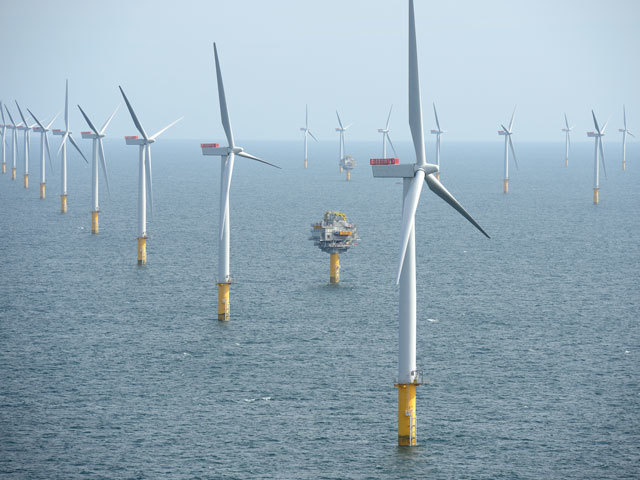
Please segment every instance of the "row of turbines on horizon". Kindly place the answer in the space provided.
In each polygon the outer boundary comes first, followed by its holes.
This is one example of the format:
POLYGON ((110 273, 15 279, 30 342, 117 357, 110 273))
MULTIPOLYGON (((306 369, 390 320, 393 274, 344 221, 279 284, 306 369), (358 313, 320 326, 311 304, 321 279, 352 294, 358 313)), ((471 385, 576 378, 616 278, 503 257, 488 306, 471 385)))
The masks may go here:
MULTIPOLYGON (((398 389, 398 445, 413 446, 417 444, 416 388, 423 383, 423 376, 416 363, 416 261, 415 216, 424 183, 434 193, 458 212, 488 239, 487 233, 440 182, 440 137, 446 132, 441 129, 434 105, 437 129, 431 131, 436 137, 436 164, 427 164, 426 159, 413 0, 409 0, 408 48, 409 52, 408 85, 409 124, 416 156, 415 163, 399 164, 396 157, 387 162, 371 162, 374 177, 403 179, 402 227, 399 233, 400 251, 396 279, 399 288, 398 375, 395 385, 398 389)), ((218 246, 218 291, 217 318, 221 321, 229 321, 230 313, 230 191, 234 163, 236 156, 260 162, 276 168, 281 168, 244 151, 235 142, 228 109, 217 48, 214 42, 214 56, 221 121, 228 145, 222 147, 217 143, 202 143, 201 147, 203 155, 219 156, 221 161, 218 246)), ((13 159, 12 178, 16 178, 17 131, 23 131, 25 138, 25 188, 28 188, 29 131, 41 133, 40 169, 41 181, 40 188, 41 198, 45 198, 45 152, 52 164, 47 131, 63 137, 58 152, 61 156, 61 213, 67 212, 67 141, 87 160, 74 139, 69 124, 69 90, 67 81, 65 93, 64 129, 49 130, 57 116, 45 125, 28 109, 36 124, 30 126, 16 101, 21 122, 16 124, 6 105, 0 107, 3 113, 2 138, 2 171, 6 173, 5 156, 5 136, 7 129, 12 130, 13 159), (10 124, 3 120, 5 111, 9 117, 10 124)), ((151 145, 163 133, 181 119, 176 120, 152 135, 148 135, 123 89, 118 87, 139 135, 125 137, 126 144, 139 147, 137 259, 139 264, 146 264, 146 227, 147 199, 152 212, 152 186, 151 145)), ((91 131, 82 132, 82 138, 92 140, 92 233, 98 233, 99 196, 98 191, 99 166, 108 185, 107 168, 103 143, 107 128, 116 113, 117 107, 99 130, 79 105, 78 106, 91 131)), ((508 192, 508 154, 510 149, 515 162, 515 154, 512 139, 515 108, 507 129, 504 125, 499 134, 505 136, 505 193, 508 192)), ((598 152, 602 153, 602 139, 606 125, 600 128, 593 114, 596 131, 587 134, 596 139, 595 163, 596 183, 598 168, 598 152)), ((395 151, 389 135, 390 110, 385 128, 377 130, 383 134, 383 160, 386 159, 386 142, 395 151)), ((344 160, 344 134, 350 125, 344 126, 336 111, 339 123, 340 143, 340 161, 344 160)), ((307 111, 304 129, 305 153, 305 168, 308 160, 307 135, 315 139, 309 128, 307 111)), ((568 158, 570 127, 565 115, 566 135, 566 163, 568 158)), ((625 113, 624 142, 628 133, 625 113)))
MULTIPOLYGON (((593 198, 594 204, 599 204, 599 157, 606 177, 606 169, 602 141, 608 121, 600 128, 595 113, 591 110, 595 131, 588 131, 586 136, 595 138, 594 169, 594 194, 593 198)), ((509 191, 509 153, 510 151, 517 170, 518 165, 512 138, 516 108, 514 108, 508 127, 501 123, 498 135, 505 137, 503 191, 506 195, 509 191)), ((378 159, 372 159, 372 163, 380 164, 380 161, 395 161, 397 158, 387 158, 387 142, 397 157, 397 153, 390 137, 390 120, 393 106, 390 107, 385 127, 377 130, 382 136, 382 157, 378 159)), ((339 133, 339 158, 340 173, 344 169, 345 161, 345 132, 352 124, 344 126, 337 110, 336 113, 339 126, 334 129, 339 133)), ((440 167, 441 136, 447 132, 441 128, 436 107, 434 102, 433 106, 436 128, 431 130, 431 134, 436 135, 435 154, 436 165, 440 167)), ((627 127, 626 109, 623 105, 623 127, 617 130, 622 133, 622 170, 626 171, 626 144, 627 136, 635 137, 627 127)), ((317 138, 312 134, 309 125, 308 107, 305 107, 305 127, 300 127, 300 131, 304 132, 304 169, 308 167, 308 135, 318 142, 317 138)), ((566 113, 564 115, 565 127, 561 129, 565 134, 565 166, 568 166, 571 143, 570 134, 574 127, 569 125, 566 113)), ((347 181, 350 181, 350 172, 353 167, 347 169, 347 181)), ((441 172, 437 171, 435 175, 438 180, 441 172)))

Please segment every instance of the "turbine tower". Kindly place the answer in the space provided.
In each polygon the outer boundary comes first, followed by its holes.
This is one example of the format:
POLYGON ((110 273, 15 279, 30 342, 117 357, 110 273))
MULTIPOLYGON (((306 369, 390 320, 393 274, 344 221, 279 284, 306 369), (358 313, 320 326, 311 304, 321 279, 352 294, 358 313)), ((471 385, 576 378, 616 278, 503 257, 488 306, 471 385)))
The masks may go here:
POLYGON ((79 105, 77 106, 85 119, 91 130, 87 132, 81 132, 82 139, 92 139, 92 188, 91 233, 96 235, 99 231, 99 206, 98 157, 100 158, 100 162, 103 172, 108 192, 110 193, 104 148, 102 139, 106 136, 105 131, 119 108, 119 104, 109 118, 105 122, 100 130, 97 129, 79 105))
POLYGON ((435 104, 433 103, 434 112, 437 129, 435 130, 431 130, 431 134, 437 135, 436 140, 436 165, 438 166, 438 170, 435 174, 437 180, 441 179, 440 178, 440 157, 441 135, 447 132, 443 131, 440 126, 435 104))
POLYGON ((569 123, 567 118, 566 113, 564 114, 565 120, 565 128, 562 129, 563 132, 565 132, 565 166, 568 166, 569 152, 571 142, 570 141, 570 134, 571 130, 575 127, 569 125, 569 123))
MULTIPOLYGON (((627 127, 626 116, 626 110, 623 104, 623 111, 624 129, 618 129, 619 132, 622 132, 622 170, 625 171, 626 169, 626 136, 629 135, 635 138, 635 136, 629 131, 627 127)), ((4 153, 3 158, 4 160, 4 153)))
POLYGON ((68 80, 66 80, 65 97, 65 130, 56 129, 52 130, 53 135, 63 136, 57 154, 62 152, 61 161, 61 213, 67 213, 67 138, 80 154, 86 163, 88 163, 87 159, 79 148, 73 137, 69 127, 68 102, 68 80))
POLYGON ((409 122, 416 154, 416 164, 376 165, 372 167, 374 177, 403 178, 403 204, 401 246, 399 266, 396 281, 399 285, 399 355, 397 388, 398 386, 398 445, 411 446, 416 445, 416 387, 422 383, 422 375, 416 366, 416 275, 415 252, 415 215, 422 187, 425 182, 432 191, 455 209, 484 234, 489 237, 482 229, 437 179, 434 174, 438 172, 437 165, 426 163, 421 101, 419 80, 414 9, 413 0, 409 0, 409 122))
POLYGON ((121 92, 136 128, 143 137, 141 140, 138 136, 126 136, 125 141, 127 145, 139 145, 139 171, 138 194, 138 227, 137 250, 137 259, 139 265, 146 264, 146 241, 147 237, 146 224, 146 200, 148 195, 151 215, 153 211, 152 177, 151 158, 150 147, 161 134, 181 120, 183 117, 179 118, 151 136, 147 135, 142 125, 138 119, 133 109, 122 88, 119 86, 121 92))
POLYGON ((306 169, 308 165, 308 140, 307 136, 310 135, 317 143, 318 141, 312 133, 309 128, 308 123, 308 106, 305 106, 305 127, 300 127, 300 131, 304 131, 304 168, 306 169))
POLYGON ((340 135, 339 140, 339 162, 340 174, 343 170, 344 158, 344 132, 353 124, 350 124, 345 127, 343 125, 337 110, 336 109, 336 113, 339 123, 339 127, 335 127, 335 131, 339 132, 340 135))
POLYGON ((509 180, 508 169, 509 165, 508 160, 509 155, 508 154, 510 148, 514 161, 517 169, 518 169, 518 165, 511 137, 515 113, 515 106, 508 128, 501 124, 502 130, 498 131, 498 135, 505 136, 505 144, 504 177, 503 190, 506 195, 509 189, 509 180))
POLYGON ((15 101, 17 107, 22 120, 21 124, 17 126, 18 130, 24 130, 24 188, 28 190, 29 182, 28 180, 29 176, 29 155, 30 133, 31 130, 34 125, 28 125, 26 120, 17 101, 15 101))
POLYGON ((378 129, 378 132, 383 134, 382 145, 382 159, 387 158, 386 153, 386 142, 388 142, 397 158, 397 154, 390 138, 389 134, 390 130, 389 128, 390 118, 392 111, 393 104, 390 108, 385 128, 378 129))
POLYGON ((33 131, 40 133, 40 149, 41 153, 40 166, 40 198, 45 199, 46 172, 45 155, 45 146, 48 156, 51 170, 53 170, 53 166, 47 133, 50 127, 58 116, 59 112, 45 127, 28 108, 27 110, 38 126, 34 127, 33 131))
POLYGON ((587 136, 595 138, 594 165, 594 177, 593 200, 594 205, 599 204, 599 164, 598 159, 599 157, 599 152, 601 156, 602 165, 605 177, 607 177, 602 141, 608 121, 604 125, 601 130, 597 122, 595 114, 592 109, 592 113, 594 124, 596 131, 587 132, 587 136))
POLYGON ((5 103, 4 107, 9 117, 11 124, 5 126, 12 131, 12 164, 11 179, 16 181, 16 172, 17 150, 17 130, 18 126, 14 121, 5 103))
POLYGON ((240 147, 235 144, 225 94, 216 44, 214 43, 214 53, 221 120, 228 143, 228 147, 220 147, 218 143, 201 144, 203 155, 221 156, 220 198, 218 252, 219 257, 218 264, 218 297, 217 316, 219 321, 226 321, 230 320, 229 287, 231 282, 230 267, 230 189, 235 156, 247 158, 278 168, 280 167, 267 162, 246 152, 240 147))
POLYGON ((8 127, 5 120, 3 106, 2 102, 0 100, 0 113, 2 120, 2 125, 0 125, 0 134, 2 138, 2 143, 1 147, 2 155, 2 174, 6 174, 6 131, 8 127))

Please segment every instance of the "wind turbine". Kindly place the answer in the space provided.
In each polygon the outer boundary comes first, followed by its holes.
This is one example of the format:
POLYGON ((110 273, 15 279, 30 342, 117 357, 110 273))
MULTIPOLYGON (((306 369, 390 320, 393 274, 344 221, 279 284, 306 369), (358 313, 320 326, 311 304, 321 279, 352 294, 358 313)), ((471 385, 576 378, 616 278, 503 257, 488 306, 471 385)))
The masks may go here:
POLYGON ((511 138, 514 119, 515 113, 516 108, 514 108, 509 124, 508 128, 501 124, 502 130, 498 131, 498 135, 505 136, 505 153, 504 176, 504 193, 507 194, 509 189, 508 160, 508 153, 510 148, 517 169, 518 165, 513 144, 511 138))
POLYGON ((91 233, 96 235, 99 231, 99 198, 98 165, 98 155, 102 169, 104 174, 108 192, 110 193, 104 148, 102 139, 106 136, 105 131, 119 108, 119 104, 109 118, 105 122, 100 130, 97 129, 79 105, 77 106, 91 129, 89 132, 81 132, 82 139, 92 139, 92 190, 91 233))
POLYGON ((312 133, 309 128, 308 123, 308 106, 305 106, 305 127, 300 127, 300 131, 304 131, 304 167, 306 170, 308 163, 308 147, 307 140, 308 142, 307 136, 310 135, 317 143, 318 141, 312 133))
POLYGON ((388 142, 397 158, 397 154, 390 138, 389 134, 390 130, 389 128, 390 118, 392 111, 393 104, 390 108, 386 124, 384 128, 378 130, 378 132, 383 134, 382 145, 382 159, 386 158, 386 142, 388 142))
POLYGON ((86 163, 88 163, 87 159, 79 148, 73 137, 69 127, 68 102, 68 80, 66 80, 65 97, 65 130, 56 129, 52 130, 53 135, 63 136, 57 153, 62 152, 61 161, 61 213, 67 213, 67 138, 80 154, 86 163))
POLYGON ((24 131, 24 188, 28 190, 29 182, 28 180, 29 176, 29 155, 30 133, 31 130, 35 124, 29 126, 21 110, 17 101, 15 101, 17 107, 21 118, 22 122, 17 128, 24 131))
POLYGON ((122 88, 119 86, 121 92, 136 128, 143 138, 139 140, 138 136, 126 136, 125 141, 127 145, 139 145, 139 171, 138 194, 138 225, 137 254, 138 264, 146 264, 146 241, 147 237, 146 224, 146 199, 148 194, 151 215, 153 211, 152 176, 150 147, 161 134, 181 120, 183 117, 179 118, 151 136, 147 135, 142 125, 138 119, 133 109, 122 88))
POLYGON ((627 134, 635 138, 635 136, 627 129, 626 114, 626 110, 623 104, 623 111, 624 129, 618 129, 619 132, 622 132, 623 136, 622 137, 622 170, 625 171, 626 169, 626 136, 627 134))
POLYGON ((608 123, 608 119, 600 130, 595 114, 592 109, 592 113, 594 124, 596 131, 587 132, 588 137, 592 137, 595 138, 594 167, 594 185, 593 202, 596 206, 599 202, 599 168, 598 155, 600 152, 602 165, 605 176, 607 176, 602 143, 602 137, 604 136, 606 127, 608 123))
POLYGON ((409 0, 409 122, 416 154, 416 164, 386 165, 376 165, 372 167, 374 177, 403 178, 403 205, 400 259, 396 281, 399 285, 399 337, 398 394, 398 445, 412 446, 416 444, 416 387, 422 383, 422 375, 416 366, 416 275, 415 252, 415 214, 423 185, 426 181, 428 187, 437 195, 454 208, 486 236, 485 232, 437 179, 434 174, 438 172, 437 165, 426 163, 418 64, 414 10, 414 1, 409 0))
POLYGON ((565 120, 565 128, 562 129, 563 132, 565 132, 565 166, 568 166, 568 162, 570 143, 571 145, 570 138, 570 134, 571 130, 575 127, 569 125, 569 123, 567 118, 566 113, 564 114, 565 120))
POLYGON ((335 131, 339 132, 340 135, 339 140, 339 162, 340 172, 342 173, 343 169, 344 157, 344 132, 353 124, 350 124, 345 127, 343 125, 337 110, 336 109, 336 113, 339 123, 339 127, 335 127, 335 131))
POLYGON ((218 302, 217 313, 219 321, 228 321, 230 312, 229 297, 229 286, 231 282, 230 267, 230 189, 235 156, 247 158, 278 168, 280 167, 267 162, 246 152, 240 147, 235 144, 227 104, 216 44, 214 43, 214 53, 221 120, 228 143, 228 147, 220 147, 218 143, 201 144, 203 155, 221 156, 220 198, 218 252, 219 257, 218 266, 218 302))
POLYGON ((2 120, 2 124, 0 127, 0 134, 2 138, 2 147, 1 145, 2 153, 2 174, 6 174, 6 133, 7 127, 4 115, 3 105, 0 100, 0 112, 2 120))
POLYGON ((18 126, 14 121, 5 103, 4 107, 7 113, 11 122, 11 125, 6 125, 6 128, 12 130, 12 166, 11 179, 16 181, 16 171, 17 149, 17 130, 18 126))
POLYGON ((46 172, 45 155, 45 145, 46 147, 46 152, 48 155, 51 171, 53 168, 47 133, 49 129, 58 116, 59 113, 54 116, 50 123, 44 126, 28 108, 27 110, 29 113, 36 122, 38 126, 33 129, 34 132, 40 132, 40 149, 41 153, 40 170, 40 198, 45 199, 46 172))
MULTIPOLYGON (((431 134, 437 135, 436 139, 436 164, 440 169, 440 157, 441 135, 447 132, 443 131, 440 126, 435 104, 434 102, 433 104, 434 113, 437 127, 437 130, 431 130, 431 134)), ((438 170, 435 175, 438 180, 440 179, 440 171, 438 170)))

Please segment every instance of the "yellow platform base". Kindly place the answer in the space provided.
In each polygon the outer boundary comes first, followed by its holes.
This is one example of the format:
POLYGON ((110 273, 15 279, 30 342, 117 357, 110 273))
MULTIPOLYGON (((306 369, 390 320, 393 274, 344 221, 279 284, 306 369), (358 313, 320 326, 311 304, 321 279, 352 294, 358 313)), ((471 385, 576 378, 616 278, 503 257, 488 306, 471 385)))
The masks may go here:
POLYGON ((398 392, 398 446, 415 446, 417 443, 416 433, 417 435, 416 420, 416 384, 397 384, 398 392))
POLYGON ((218 302, 217 315, 219 321, 229 321, 230 317, 229 292, 229 283, 218 283, 218 302))
POLYGON ((146 237, 139 237, 137 240, 137 260, 139 265, 146 264, 147 260, 146 245, 146 237))
POLYGON ((599 202, 599 188, 594 188, 593 199, 594 206, 595 204, 596 206, 599 202))
POLYGON ((24 188, 27 189, 28 189, 29 185, 29 174, 25 174, 24 177, 24 188))
POLYGON ((61 196, 61 213, 66 213, 67 211, 67 196, 68 195, 64 194, 62 195, 61 196))
POLYGON ((304 167, 306 170, 308 166, 308 162, 306 158, 304 161, 304 167))
POLYGON ((343 173, 343 167, 341 166, 339 166, 339 169, 340 173, 343 173))
POLYGON ((41 199, 45 199, 45 183, 40 183, 40 197, 41 199))
POLYGON ((330 283, 334 284, 339 282, 340 273, 339 254, 337 253, 330 253, 330 283))
POLYGON ((12 180, 16 180, 16 168, 12 168, 11 174, 11 178, 12 180))
POLYGON ((507 179, 505 179, 503 185, 503 190, 504 194, 508 194, 509 188, 509 180, 507 179))
POLYGON ((97 211, 92 211, 91 214, 91 233, 94 234, 98 234, 99 232, 99 212, 97 211))
POLYGON ((566 158, 565 161, 565 167, 569 166, 568 165, 568 158, 566 158))
POLYGON ((624 160, 622 163, 622 170, 625 171, 626 169, 626 163, 624 160))
POLYGON ((349 181, 350 181, 351 177, 351 170, 347 170, 346 175, 346 180, 349 181))
POLYGON ((3 163, 2 166, 2 173, 5 174, 6 174, 6 163, 3 163))

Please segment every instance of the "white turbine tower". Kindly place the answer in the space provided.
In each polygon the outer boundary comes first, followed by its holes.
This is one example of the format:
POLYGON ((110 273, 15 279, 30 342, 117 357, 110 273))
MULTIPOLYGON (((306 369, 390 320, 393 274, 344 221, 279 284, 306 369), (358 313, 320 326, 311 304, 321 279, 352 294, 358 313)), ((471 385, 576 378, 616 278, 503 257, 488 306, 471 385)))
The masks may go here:
POLYGON ((413 0, 409 1, 409 122, 416 154, 416 164, 372 166, 374 177, 384 177, 403 178, 403 204, 400 258, 396 282, 399 283, 399 353, 397 386, 398 390, 398 444, 411 446, 416 444, 416 386, 422 383, 422 376, 416 365, 416 275, 415 252, 415 215, 424 180, 431 190, 460 213, 486 236, 485 232, 436 178, 438 166, 426 163, 417 53, 415 22, 413 0))
POLYGON ((70 130, 69 123, 68 100, 68 80, 66 80, 65 97, 65 130, 55 129, 51 132, 55 135, 62 136, 61 143, 57 153, 58 155, 62 151, 61 162, 61 213, 67 213, 67 138, 80 154, 86 163, 88 163, 86 158, 75 141, 70 130))
POLYGON ((6 131, 8 127, 5 120, 3 106, 3 104, 0 100, 0 113, 2 120, 2 125, 0 125, 0 134, 2 138, 2 143, 1 147, 2 151, 2 174, 6 174, 6 131))
POLYGON ((497 133, 502 136, 505 136, 504 177, 503 190, 506 195, 509 189, 509 178, 508 169, 509 165, 508 160, 509 156, 508 153, 510 148, 517 169, 518 169, 518 165, 511 137, 515 113, 515 106, 508 128, 501 124, 502 129, 497 133))
POLYGON ((51 170, 53 170, 53 166, 47 133, 49 129, 60 113, 56 114, 52 120, 46 126, 41 123, 31 111, 27 109, 29 113, 36 122, 38 126, 33 129, 34 132, 40 133, 40 150, 41 154, 40 163, 40 198, 45 199, 46 172, 45 151, 45 146, 48 157, 51 170))
POLYGON ((389 130, 390 118, 391 115, 393 104, 390 108, 386 124, 384 128, 378 129, 378 132, 383 134, 382 145, 382 159, 386 158, 386 142, 388 142, 397 158, 397 154, 391 140, 389 135, 390 129, 389 130))
POLYGON ((31 130, 35 124, 29 126, 26 120, 17 101, 15 101, 20 116, 22 120, 21 124, 17 126, 18 129, 24 131, 24 188, 28 190, 29 182, 29 157, 30 135, 31 130))
POLYGON ((16 181, 16 173, 17 151, 17 130, 18 128, 11 115, 5 103, 4 107, 9 117, 11 124, 5 126, 12 131, 12 164, 11 179, 16 181))
POLYGON ((606 178, 607 176, 602 141, 608 121, 607 121, 601 129, 597 122, 595 114, 592 109, 592 113, 594 124, 596 131, 587 132, 588 137, 592 137, 595 138, 594 167, 594 174, 593 203, 597 205, 599 202, 599 165, 598 159, 599 157, 599 152, 601 156, 602 166, 606 178))
POLYGON ((305 127, 300 127, 300 131, 304 131, 304 168, 306 169, 308 165, 308 135, 310 135, 317 143, 318 141, 312 133, 309 128, 308 123, 308 106, 305 106, 305 127))
POLYGON ((214 53, 221 120, 228 143, 228 147, 221 147, 216 143, 201 144, 203 155, 221 156, 220 201, 218 247, 218 304, 217 313, 219 321, 228 321, 230 312, 229 307, 229 286, 231 282, 230 267, 230 189, 235 156, 247 158, 275 167, 280 168, 248 153, 235 144, 227 104, 216 45, 214 42, 214 53))
POLYGON ((436 140, 436 164, 438 167, 438 171, 435 175, 438 180, 440 179, 440 157, 441 135, 447 132, 442 130, 440 126, 435 104, 433 103, 434 112, 437 129, 435 130, 431 130, 431 134, 437 135, 436 140))
POLYGON ((153 135, 148 136, 135 113, 122 88, 119 86, 121 92, 136 128, 143 138, 139 140, 138 136, 129 136, 125 137, 126 145, 139 145, 139 171, 138 194, 138 223, 137 256, 138 264, 146 264, 146 241, 147 237, 146 224, 146 199, 148 194, 151 215, 153 211, 152 175, 150 146, 161 134, 181 120, 183 116, 168 125, 153 135))
POLYGON ((82 138, 92 140, 92 178, 91 189, 92 193, 91 212, 92 219, 91 224, 91 233, 96 235, 99 231, 99 187, 98 156, 103 172, 108 192, 110 193, 108 177, 103 142, 106 129, 119 108, 119 104, 109 118, 105 122, 100 130, 97 129, 79 105, 77 106, 85 119, 91 130, 88 132, 81 132, 82 138))
POLYGON ((336 109, 336 113, 339 123, 339 127, 335 127, 335 131, 339 132, 340 136, 339 137, 339 162, 340 172, 342 173, 343 169, 344 155, 344 132, 353 124, 350 124, 345 127, 343 125, 337 110, 336 109))
POLYGON ((565 166, 568 166, 569 152, 570 147, 571 143, 570 138, 570 134, 571 130, 575 127, 569 125, 569 123, 565 112, 564 116, 565 120, 565 128, 562 129, 563 132, 565 132, 565 166))
POLYGON ((623 112, 624 128, 617 131, 622 132, 622 171, 626 170, 626 136, 629 135, 635 138, 635 136, 629 131, 627 127, 626 116, 626 110, 623 104, 623 112))

